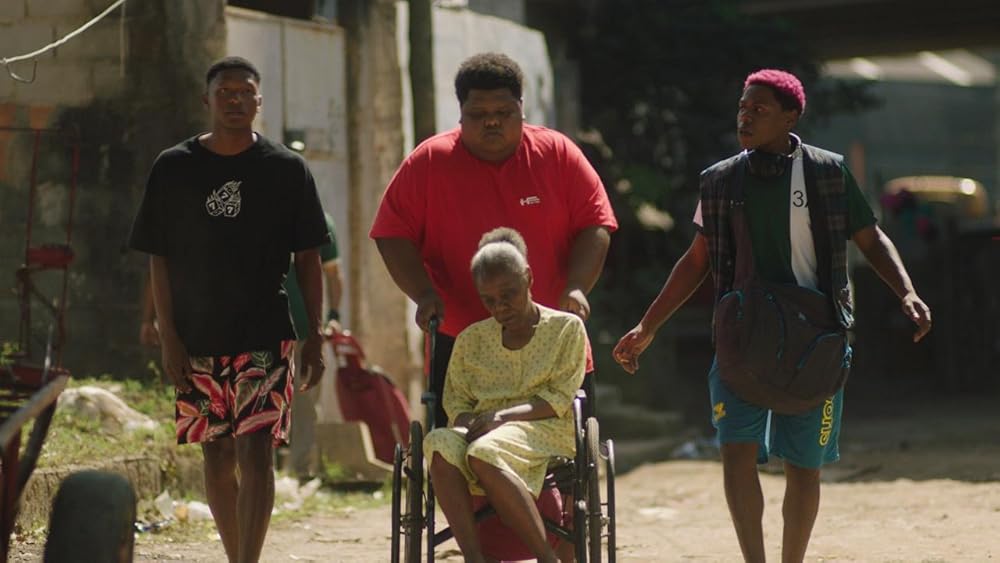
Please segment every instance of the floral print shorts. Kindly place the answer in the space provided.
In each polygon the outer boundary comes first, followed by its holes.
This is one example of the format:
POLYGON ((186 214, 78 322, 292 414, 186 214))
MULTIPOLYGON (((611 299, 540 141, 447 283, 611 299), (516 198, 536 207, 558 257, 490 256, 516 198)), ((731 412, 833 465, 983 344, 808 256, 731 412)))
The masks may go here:
POLYGON ((292 351, 294 341, 287 340, 270 349, 248 352, 231 356, 190 357, 192 369, 190 392, 177 394, 176 407, 177 440, 179 444, 208 442, 221 437, 232 437, 259 432, 270 432, 275 445, 287 444, 291 421, 291 403, 293 390, 292 351))

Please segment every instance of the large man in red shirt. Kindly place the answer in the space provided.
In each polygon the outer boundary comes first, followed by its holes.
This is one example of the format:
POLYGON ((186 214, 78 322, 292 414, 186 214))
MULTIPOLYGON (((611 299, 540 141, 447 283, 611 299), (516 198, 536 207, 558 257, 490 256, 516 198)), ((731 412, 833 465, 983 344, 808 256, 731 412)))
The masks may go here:
MULTIPOLYGON (((572 312, 586 320, 591 310, 586 297, 600 275, 616 221, 601 180, 575 144, 561 133, 542 127, 523 124, 522 73, 518 64, 503 54, 477 54, 461 64, 454 83, 461 111, 460 127, 425 140, 404 160, 385 192, 370 232, 396 285, 417 304, 416 322, 425 331, 430 317, 437 315, 442 321, 436 359, 437 426, 447 424, 440 398, 454 336, 470 324, 487 317, 470 274, 470 261, 483 234, 501 225, 520 231, 527 243, 528 261, 534 275, 532 293, 540 304, 572 312)), ((588 373, 593 368, 588 350, 588 373)))

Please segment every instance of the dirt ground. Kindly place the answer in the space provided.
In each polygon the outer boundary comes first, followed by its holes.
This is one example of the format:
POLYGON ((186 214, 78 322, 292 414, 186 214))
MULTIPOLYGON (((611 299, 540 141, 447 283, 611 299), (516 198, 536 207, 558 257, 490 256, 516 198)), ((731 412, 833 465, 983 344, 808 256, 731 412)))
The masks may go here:
MULTIPOLYGON (((807 561, 987 561, 1000 556, 1000 419, 995 401, 980 399, 969 400, 927 401, 905 405, 867 405, 848 410, 841 443, 842 461, 825 471, 822 503, 807 561)), ((721 488, 721 467, 715 460, 651 462, 617 478, 618 556, 619 561, 737 561, 740 557, 721 488)), ((263 561, 368 562, 389 561, 389 506, 339 512, 282 522, 271 529, 264 551, 263 561)), ((180 543, 163 544, 155 535, 139 536, 136 561, 224 562, 221 544, 207 536, 180 543)), ((761 477, 766 500, 765 521, 766 547, 772 561, 780 558, 782 477, 777 465, 766 467, 761 477)), ((15 549, 14 561, 37 561, 37 547, 21 545, 15 549)), ((439 560, 462 561, 452 541, 438 548, 439 560)))

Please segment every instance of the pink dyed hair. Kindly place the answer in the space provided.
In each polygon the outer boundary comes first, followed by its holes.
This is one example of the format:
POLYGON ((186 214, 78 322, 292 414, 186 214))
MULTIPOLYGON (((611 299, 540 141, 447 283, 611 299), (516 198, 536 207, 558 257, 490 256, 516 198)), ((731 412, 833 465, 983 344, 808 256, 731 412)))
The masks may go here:
POLYGON ((776 69, 762 69, 748 75, 744 84, 744 89, 754 84, 762 85, 770 87, 777 93, 798 104, 800 114, 804 113, 806 105, 806 96, 802 85, 799 79, 794 75, 788 72, 776 69))

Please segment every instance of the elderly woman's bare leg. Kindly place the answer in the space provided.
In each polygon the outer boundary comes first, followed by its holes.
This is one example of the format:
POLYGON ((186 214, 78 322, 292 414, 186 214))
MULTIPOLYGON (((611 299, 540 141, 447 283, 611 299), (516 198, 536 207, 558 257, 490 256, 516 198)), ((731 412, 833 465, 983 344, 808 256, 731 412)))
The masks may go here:
POLYGON ((458 468, 450 464, 438 453, 434 453, 430 465, 430 472, 436 499, 447 519, 453 534, 464 556, 466 563, 485 563, 482 553, 475 521, 471 494, 465 477, 458 468))
POLYGON ((489 501, 505 524, 513 530, 536 556, 540 563, 554 563, 558 561, 552 548, 547 541, 543 522, 531 495, 519 480, 511 475, 477 458, 469 456, 468 460, 470 469, 475 473, 489 501))

